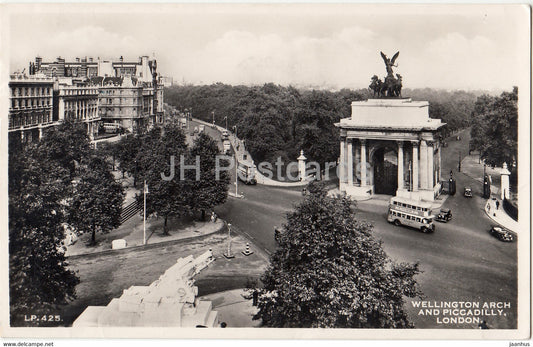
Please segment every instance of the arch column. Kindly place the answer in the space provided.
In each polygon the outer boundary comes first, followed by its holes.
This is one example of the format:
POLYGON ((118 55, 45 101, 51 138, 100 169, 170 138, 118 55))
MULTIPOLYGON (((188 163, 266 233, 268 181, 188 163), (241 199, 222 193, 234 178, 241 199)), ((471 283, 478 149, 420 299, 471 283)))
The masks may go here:
POLYGON ((398 190, 403 190, 404 188, 404 164, 403 145, 403 141, 398 141, 398 154, 397 158, 398 164, 397 174, 398 186, 398 190))
POLYGON ((340 189, 343 190, 343 184, 345 181, 345 171, 346 163, 345 146, 345 142, 346 138, 341 136, 340 141, 340 148, 339 169, 339 175, 340 189))
POLYGON ((361 180, 361 185, 362 187, 367 185, 367 179, 366 172, 367 168, 366 147, 366 140, 364 139, 360 139, 361 160, 360 166, 361 180))
POLYGON ((413 143, 412 141, 412 191, 414 192, 418 191, 418 178, 419 174, 418 165, 418 141, 414 141, 413 143))
POLYGON ((439 183, 442 179, 441 174, 441 144, 439 143, 437 154, 438 166, 437 176, 437 180, 439 183))
POLYGON ((433 142, 431 141, 427 141, 427 160, 428 166, 427 175, 428 189, 434 190, 433 189, 435 185, 434 178, 435 177, 434 172, 435 172, 434 165, 434 151, 433 142))
POLYGON ((349 138, 351 139, 347 139, 347 154, 348 158, 347 162, 348 168, 347 172, 348 178, 348 184, 349 186, 353 186, 353 143, 352 145, 353 139, 349 138))
POLYGON ((427 144, 426 140, 421 140, 420 143, 420 169, 420 188, 423 189, 428 189, 428 171, 427 144))

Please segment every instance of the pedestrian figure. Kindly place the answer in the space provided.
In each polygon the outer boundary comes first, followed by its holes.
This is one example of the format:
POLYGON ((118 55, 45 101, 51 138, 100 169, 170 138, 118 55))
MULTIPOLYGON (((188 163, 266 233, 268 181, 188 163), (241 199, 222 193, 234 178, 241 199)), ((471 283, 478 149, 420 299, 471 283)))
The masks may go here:
POLYGON ((496 210, 500 209, 499 208, 499 203, 500 205, 499 200, 496 200, 496 204, 495 202, 496 206, 496 210))
POLYGON ((214 211, 212 211, 211 218, 211 222, 215 223, 216 222, 218 217, 214 211))

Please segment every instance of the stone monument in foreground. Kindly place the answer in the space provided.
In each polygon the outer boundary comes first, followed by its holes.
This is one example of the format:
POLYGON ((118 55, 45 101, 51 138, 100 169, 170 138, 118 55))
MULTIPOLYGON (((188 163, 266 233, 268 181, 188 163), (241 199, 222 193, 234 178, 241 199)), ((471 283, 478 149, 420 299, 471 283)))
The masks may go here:
POLYGON ((439 119, 430 119, 429 114, 429 103, 425 101, 416 101, 401 97, 401 78, 394 80, 392 68, 399 52, 390 60, 381 52, 386 65, 387 75, 383 84, 374 74, 370 87, 378 98, 352 102, 352 110, 351 117, 342 119, 336 125, 340 130, 339 187, 340 191, 357 199, 366 199, 375 194, 387 194, 417 200, 433 201, 441 191, 441 146, 438 131, 445 124, 439 119))
POLYGON ((195 327, 200 326, 213 327, 218 326, 218 313, 212 310, 212 303, 208 301, 201 301, 197 298, 198 290, 192 278, 211 263, 214 259, 210 250, 194 259, 192 255, 185 258, 179 258, 176 263, 171 267, 157 280, 148 286, 133 286, 123 291, 122 297, 113 299, 107 306, 90 306, 73 322, 73 327, 195 327))

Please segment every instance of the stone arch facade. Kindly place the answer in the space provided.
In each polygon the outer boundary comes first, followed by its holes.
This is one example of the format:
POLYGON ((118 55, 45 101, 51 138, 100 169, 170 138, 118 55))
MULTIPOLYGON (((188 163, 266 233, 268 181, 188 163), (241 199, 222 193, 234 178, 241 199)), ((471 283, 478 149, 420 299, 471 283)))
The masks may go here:
POLYGON ((339 189, 354 198, 369 198, 376 193, 386 193, 417 200, 434 200, 440 191, 440 146, 438 129, 444 125, 439 119, 429 119, 427 102, 414 102, 409 99, 370 99, 370 100, 352 103, 352 117, 341 120, 336 126, 340 128, 339 189), (374 176, 383 174, 373 166, 383 164, 384 158, 377 158, 376 155, 381 156, 385 147, 392 156, 388 161, 392 164, 396 163, 396 184, 391 183, 391 171, 385 173, 386 181, 374 176), (375 186, 384 182, 397 186, 395 190, 375 186))

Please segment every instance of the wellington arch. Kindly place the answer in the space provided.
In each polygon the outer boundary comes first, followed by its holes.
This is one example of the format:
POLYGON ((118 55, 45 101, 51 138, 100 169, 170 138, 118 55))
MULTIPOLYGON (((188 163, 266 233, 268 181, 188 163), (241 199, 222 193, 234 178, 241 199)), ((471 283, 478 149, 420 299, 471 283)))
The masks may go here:
POLYGON ((441 145, 437 131, 446 124, 439 119, 430 119, 428 110, 430 104, 426 101, 413 101, 409 98, 381 98, 352 102, 352 117, 342 119, 336 125, 340 130, 339 190, 356 199, 367 199, 376 194, 388 194, 415 200, 433 201, 439 194, 441 187, 441 145))

